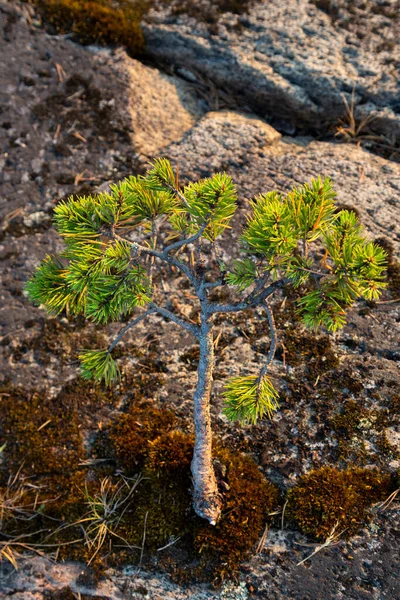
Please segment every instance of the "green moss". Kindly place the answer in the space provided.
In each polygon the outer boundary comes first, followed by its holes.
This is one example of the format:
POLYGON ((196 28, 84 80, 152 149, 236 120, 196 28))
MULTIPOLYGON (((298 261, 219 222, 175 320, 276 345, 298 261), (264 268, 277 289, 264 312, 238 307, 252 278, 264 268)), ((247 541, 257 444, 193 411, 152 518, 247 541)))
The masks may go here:
POLYGON ((332 420, 332 424, 335 431, 349 438, 353 436, 356 431, 358 431, 361 419, 368 420, 369 415, 369 411, 358 402, 353 400, 349 400, 344 403, 341 413, 335 416, 332 420))
POLYGON ((381 432, 377 437, 376 442, 376 446, 378 450, 380 455, 385 458, 392 459, 398 458, 400 456, 400 452, 396 446, 390 443, 386 432, 381 432))
POLYGON ((144 45, 143 35, 140 23, 143 16, 147 11, 151 3, 144 0, 134 3, 124 0, 32 0, 36 4, 44 22, 52 31, 60 34, 73 33, 76 40, 84 44, 94 43, 104 45, 124 45, 132 55, 137 55, 142 52, 144 45))
POLYGON ((361 401, 346 400, 342 406, 340 411, 331 421, 332 427, 338 440, 337 457, 346 463, 351 462, 359 466, 372 462, 383 465, 398 455, 396 448, 390 443, 385 432, 393 417, 389 409, 366 408, 361 401), (370 450, 366 450, 366 442, 368 442, 370 450))
POLYGON ((393 489, 393 481, 390 476, 375 470, 353 468, 344 471, 340 471, 332 467, 325 467, 313 471, 301 478, 299 482, 288 494, 287 516, 295 521, 303 532, 312 536, 319 540, 325 540, 331 533, 334 528, 336 533, 343 532, 342 536, 347 538, 358 532, 362 525, 371 519, 368 509, 371 505, 388 497, 393 489))

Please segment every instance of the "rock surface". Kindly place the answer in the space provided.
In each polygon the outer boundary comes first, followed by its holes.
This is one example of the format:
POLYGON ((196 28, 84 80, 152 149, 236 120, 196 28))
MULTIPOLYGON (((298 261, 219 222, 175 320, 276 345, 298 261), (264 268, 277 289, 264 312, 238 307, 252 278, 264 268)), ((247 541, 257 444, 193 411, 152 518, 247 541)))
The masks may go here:
POLYGON ((212 28, 207 24, 176 10, 178 1, 166 8, 163 3, 149 15, 144 31, 148 50, 151 54, 176 65, 194 69, 209 76, 218 85, 232 90, 259 113, 288 133, 295 129, 317 130, 342 116, 344 111, 343 94, 349 102, 353 88, 355 92, 356 115, 374 115, 376 131, 399 138, 400 134, 399 76, 400 60, 400 10, 397 0, 385 2, 313 2, 309 0, 289 0, 285 2, 250 2, 249 11, 241 15, 222 14, 212 28), (317 6, 328 7, 328 15, 317 6))
POLYGON ((306 137, 282 137, 262 120, 248 115, 241 115, 227 111, 216 112, 209 113, 202 119, 178 142, 164 149, 164 153, 180 168, 181 175, 191 179, 208 176, 217 171, 227 171, 237 184, 240 198, 250 198, 267 190, 277 189, 284 192, 312 177, 327 176, 331 178, 338 193, 338 202, 344 205, 353 206, 359 213, 362 222, 373 237, 386 236, 400 249, 400 216, 399 205, 400 183, 400 164, 387 161, 351 144, 318 142, 306 137))
POLYGON ((131 90, 129 96, 134 142, 137 149, 142 154, 151 156, 155 154, 165 145, 181 138, 184 133, 191 128, 204 111, 193 93, 192 85, 184 80, 164 74, 156 69, 144 65, 138 61, 125 57, 125 68, 129 74, 131 90))
MULTIPOLYGON (((185 16, 166 18, 166 12, 153 13, 145 29, 152 53, 159 55, 162 42, 167 56, 181 66, 181 77, 166 74, 128 58, 124 52, 81 47, 64 38, 44 34, 30 9, 15 3, 0 3, 0 15, 4 21, 1 54, 3 111, 0 115, 2 230, 0 253, 3 274, 0 286, 0 377, 29 391, 44 389, 54 396, 64 384, 77 378, 75 336, 89 335, 94 326, 69 325, 65 318, 50 337, 55 322, 25 299, 22 286, 45 254, 61 250, 60 240, 50 225, 53 202, 70 194, 107 189, 108 183, 143 169, 142 154, 167 155, 179 168, 182 181, 206 176, 225 169, 237 182, 240 200, 236 224, 220 246, 228 261, 235 253, 235 234, 246 217, 248 200, 260 192, 276 189, 284 191, 320 174, 332 177, 341 204, 357 209, 370 237, 385 237, 400 247, 400 166, 352 145, 315 141, 311 136, 282 137, 270 123, 278 127, 277 113, 287 124, 323 120, 340 112, 341 92, 350 93, 354 81, 361 103, 373 102, 373 108, 397 123, 395 61, 378 77, 372 73, 395 55, 396 47, 376 52, 379 39, 395 40, 397 21, 378 13, 373 17, 376 30, 368 33, 369 21, 352 22, 343 8, 330 18, 309 2, 255 4, 248 16, 222 15, 218 24, 219 37, 185 16), (202 116, 207 104, 198 71, 245 96, 246 102, 262 106, 267 120, 238 111, 214 110, 202 116), (165 98, 174 103, 170 112, 165 98), (240 37, 235 24, 242 23, 240 37), (255 47, 263 58, 256 60, 255 47)), ((282 392, 281 409, 273 421, 242 428, 228 423, 222 414, 220 392, 225 378, 230 374, 257 373, 270 341, 261 314, 244 315, 241 321, 224 320, 217 325, 224 334, 219 342, 212 411, 215 433, 233 447, 253 455, 265 475, 286 491, 304 473, 323 464, 361 464, 394 470, 400 467, 398 448, 400 421, 394 398, 399 387, 399 303, 389 294, 372 310, 363 302, 351 311, 346 329, 332 337, 320 336, 325 349, 321 356, 305 349, 310 340, 304 331, 294 338, 285 301, 278 296, 273 303, 283 345, 271 368, 282 392), (334 419, 350 400, 358 403, 371 416, 375 410, 391 414, 381 430, 367 418, 347 437, 334 426, 334 419), (382 457, 377 444, 386 433, 393 449, 382 457), (346 443, 348 462, 338 457, 338 445, 346 443), (319 365, 318 380, 309 368, 319 365), (369 451, 363 459, 357 451, 365 447, 369 451)), ((396 600, 400 597, 399 506, 395 504, 375 515, 373 522, 350 541, 326 548, 300 567, 296 564, 314 551, 307 539, 278 516, 260 552, 241 568, 239 584, 228 583, 219 592, 208 586, 179 587, 157 570, 137 573, 136 567, 110 571, 99 585, 82 585, 83 565, 52 563, 39 557, 24 557, 16 574, 3 560, 0 575, 0 598, 47 600, 61 591, 112 600, 147 598, 246 600, 254 597, 269 600, 396 600)), ((147 339, 158 339, 157 358, 164 378, 151 397, 190 420, 196 375, 184 355, 195 343, 171 323, 155 318, 133 332, 126 342, 141 344, 147 339)), ((168 290, 174 309, 185 311, 191 295, 179 279, 168 290)), ((141 370, 140 359, 127 356, 123 365, 132 372, 141 370)), ((94 416, 105 423, 113 416, 105 407, 94 416)), ((100 330, 101 336, 115 333, 113 326, 100 330)), ((85 424, 87 437, 94 433, 85 424)))

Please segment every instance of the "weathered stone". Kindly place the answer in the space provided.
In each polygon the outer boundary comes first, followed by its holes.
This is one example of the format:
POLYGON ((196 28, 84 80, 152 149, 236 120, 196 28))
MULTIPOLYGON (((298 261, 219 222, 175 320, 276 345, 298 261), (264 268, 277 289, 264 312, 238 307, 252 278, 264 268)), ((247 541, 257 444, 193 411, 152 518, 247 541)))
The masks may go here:
POLYGON ((224 170, 230 165, 238 166, 250 161, 258 154, 277 144, 281 137, 279 133, 269 125, 256 117, 230 111, 208 112, 180 141, 162 150, 178 160, 185 173, 188 165, 193 165, 199 175, 224 170), (192 161, 196 155, 197 161, 192 161))
POLYGON ((156 69, 144 65, 138 61, 125 56, 125 66, 129 75, 130 83, 129 100, 133 131, 133 139, 138 151, 146 155, 156 154, 159 149, 167 144, 180 139, 185 132, 190 129, 203 112, 195 98, 190 84, 177 77, 165 75, 156 69))
POLYGON ((318 142, 308 138, 295 138, 285 137, 280 141, 277 132, 260 120, 248 115, 238 115, 228 112, 218 113, 209 113, 194 126, 180 141, 163 150, 179 168, 181 176, 192 179, 211 175, 214 171, 227 170, 237 184, 240 198, 249 198, 269 190, 287 191, 291 188, 319 175, 331 177, 338 196, 338 203, 352 206, 358 211, 361 220, 372 236, 387 236, 399 249, 400 245, 400 217, 399 204, 400 182, 400 165, 374 155, 352 144, 318 142))
POLYGON ((375 3, 365 2, 368 21, 364 14, 364 27, 362 32, 344 11, 334 19, 316 6, 347 6, 340 2, 312 2, 308 0, 289 0, 285 2, 257 2, 251 5, 248 13, 243 15, 223 14, 213 28, 187 15, 174 12, 174 5, 166 7, 163 2, 149 17, 144 29, 148 52, 171 63, 204 73, 219 85, 235 91, 239 104, 241 99, 251 104, 258 114, 265 115, 273 125, 276 118, 292 122, 298 130, 320 128, 323 124, 337 120, 344 112, 343 93, 350 102, 351 91, 355 91, 356 114, 374 114, 376 118, 374 125, 380 132, 400 137, 399 70, 400 8, 395 0, 383 3, 382 10, 374 10, 375 3))

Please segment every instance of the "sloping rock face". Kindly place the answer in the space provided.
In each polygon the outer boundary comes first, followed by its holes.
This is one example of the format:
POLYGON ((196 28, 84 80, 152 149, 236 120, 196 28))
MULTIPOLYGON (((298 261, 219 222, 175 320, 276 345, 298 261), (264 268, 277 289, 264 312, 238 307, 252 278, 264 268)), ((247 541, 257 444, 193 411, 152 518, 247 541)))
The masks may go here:
MULTIPOLYGON (((344 8, 329 16, 310 3, 288 1, 254 5, 247 16, 220 15, 217 35, 188 17, 154 13, 145 28, 152 53, 176 63, 187 81, 131 59, 122 51, 80 47, 64 37, 51 37, 41 30, 32 12, 14 2, 0 3, 2 23, 0 143, 2 231, 0 241, 1 278, 0 287, 0 384, 8 381, 29 393, 42 389, 55 396, 65 384, 78 382, 76 354, 94 331, 106 341, 116 333, 116 325, 105 328, 49 318, 41 309, 33 307, 23 295, 23 285, 46 254, 60 251, 63 245, 51 226, 52 206, 67 195, 96 192, 129 174, 141 173, 149 157, 165 155, 178 167, 182 183, 226 169, 238 186, 239 208, 232 229, 221 242, 221 251, 226 262, 237 256, 237 233, 248 215, 249 200, 259 193, 276 189, 284 192, 318 175, 332 177, 340 205, 356 209, 371 239, 384 237, 400 247, 400 166, 352 145, 317 141, 311 136, 284 137, 271 125, 308 123, 328 119, 342 108, 340 92, 350 93, 355 81, 357 100, 396 122, 395 46, 396 17, 384 16, 394 2, 373 3, 384 11, 372 14, 373 31, 367 18, 356 22, 344 8), (261 108, 267 119, 237 111, 208 110, 197 70, 233 90, 237 106, 243 101, 261 108), (383 68, 380 76, 364 74, 371 65, 371 70, 383 68), (375 53, 385 35, 389 45, 375 53)), ((310 336, 295 323, 283 296, 273 300, 282 345, 270 370, 281 391, 281 408, 272 421, 245 428, 227 422, 222 413, 221 391, 227 376, 258 372, 269 346, 269 335, 261 314, 245 314, 240 321, 222 320, 216 327, 224 334, 219 342, 212 405, 213 431, 230 445, 254 456, 264 474, 286 491, 305 473, 324 464, 376 466, 395 472, 399 467, 399 296, 386 292, 382 303, 372 308, 361 302, 350 313, 347 326, 335 336, 319 335, 318 346, 311 345, 310 336), (362 407, 363 415, 348 433, 335 426, 335 418, 353 404, 362 407)), ((324 549, 303 566, 296 564, 312 552, 309 541, 280 516, 267 534, 263 548, 239 571, 240 583, 230 583, 218 591, 204 585, 181 587, 157 570, 138 573, 136 567, 106 571, 104 580, 90 584, 84 565, 55 563, 41 557, 22 557, 18 573, 3 561, 0 571, 0 599, 43 600, 78 597, 111 599, 276 600, 394 600, 400 598, 399 530, 400 514, 395 501, 352 540, 324 549)), ((148 397, 176 411, 190 423, 196 372, 187 360, 187 350, 195 351, 194 340, 163 319, 140 325, 126 340, 138 350, 150 340, 156 351, 158 384, 148 397)), ((191 308, 190 292, 179 278, 166 288, 171 306, 183 314, 191 308)), ((102 405, 92 418, 105 427, 120 409, 102 405)), ((123 366, 135 375, 143 370, 141 354, 127 356, 123 366)), ((85 440, 92 440, 97 431, 87 417, 82 423, 85 440)), ((357 16, 368 10, 355 7, 357 16)))
POLYGON ((125 57, 125 67, 129 74, 130 84, 129 100, 132 122, 134 144, 142 154, 150 156, 156 154, 161 148, 169 143, 180 139, 184 133, 192 127, 198 118, 202 116, 204 108, 193 93, 191 84, 182 79, 164 74, 158 70, 144 65, 138 61, 125 57))
POLYGON ((209 76, 219 85, 233 90, 259 113, 289 132, 294 128, 316 130, 340 117, 344 113, 343 93, 349 102, 353 88, 355 93, 356 114, 375 116, 375 129, 392 136, 400 136, 399 74, 400 62, 399 35, 400 9, 397 1, 363 3, 365 10, 356 11, 358 2, 313 2, 309 0, 288 0, 284 2, 258 2, 251 4, 247 13, 242 15, 222 14, 211 30, 208 24, 177 11, 177 2, 168 8, 161 4, 158 10, 151 13, 144 30, 148 50, 153 56, 194 69, 209 76), (352 12, 336 9, 342 5, 348 7, 352 12), (328 14, 317 7, 327 7, 328 14))
POLYGON ((267 190, 286 191, 312 177, 323 176, 331 178, 338 193, 338 202, 343 205, 355 207, 363 223, 373 237, 386 236, 396 245, 397 250, 400 246, 400 216, 399 205, 400 183, 400 165, 383 159, 350 144, 342 144, 314 141, 311 137, 283 138, 271 127, 257 118, 228 111, 209 112, 179 141, 162 150, 174 163, 180 166, 180 174, 190 180, 210 175, 217 171, 226 170, 238 185, 239 197, 250 198, 267 190))

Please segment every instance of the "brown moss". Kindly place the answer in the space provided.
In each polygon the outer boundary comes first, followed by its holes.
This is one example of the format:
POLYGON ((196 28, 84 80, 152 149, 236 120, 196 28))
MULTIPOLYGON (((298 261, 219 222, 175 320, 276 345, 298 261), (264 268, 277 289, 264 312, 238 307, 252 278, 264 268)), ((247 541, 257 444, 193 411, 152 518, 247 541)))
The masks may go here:
POLYGON ((288 494, 287 516, 295 521, 303 532, 312 536, 319 540, 325 540, 336 526, 335 533, 343 532, 342 536, 347 538, 359 531, 360 527, 371 519, 368 509, 371 505, 386 498, 393 489, 393 481, 390 476, 376 470, 360 469, 351 469, 340 471, 332 467, 324 467, 313 471, 301 478, 299 482, 288 494))
POLYGON ((132 407, 129 413, 121 415, 112 427, 109 433, 109 438, 118 464, 128 473, 135 472, 142 467, 148 454, 149 447, 149 443, 160 435, 161 433, 166 434, 172 429, 175 421, 175 416, 171 411, 159 409, 148 403, 142 403, 138 406, 132 407))
POLYGON ((34 0, 45 23, 51 31, 60 34, 73 33, 76 40, 84 44, 94 43, 104 45, 124 45, 133 56, 142 53, 144 42, 140 21, 151 4, 145 0, 131 4, 128 0, 34 0))
POLYGON ((85 483, 86 471, 82 464, 85 456, 80 423, 76 409, 56 399, 51 399, 42 394, 33 393, 7 386, 1 390, 0 444, 5 443, 2 473, 3 482, 9 477, 17 476, 22 482, 27 478, 29 482, 29 491, 24 498, 24 505, 31 517, 28 521, 21 519, 7 525, 7 533, 12 536, 25 535, 28 543, 55 543, 69 541, 76 538, 76 531, 67 528, 66 535, 60 532, 53 540, 51 534, 63 522, 72 522, 81 517, 85 510, 83 491, 85 483))
POLYGON ((286 361, 291 366, 297 366, 304 363, 308 373, 313 380, 319 376, 338 367, 339 360, 332 347, 330 336, 319 336, 300 331, 298 327, 291 326, 285 330, 284 343, 286 351, 286 361))
MULTIPOLYGON (((166 569, 176 581, 189 581, 193 578, 205 580, 222 580, 233 572, 247 555, 258 538, 265 524, 266 516, 278 503, 278 494, 275 488, 264 479, 256 464, 248 457, 218 447, 214 448, 215 466, 224 500, 224 511, 216 527, 211 527, 193 513, 191 493, 191 478, 190 467, 194 441, 193 436, 173 427, 181 424, 174 420, 172 414, 145 403, 120 418, 112 427, 109 434, 118 468, 124 468, 130 473, 141 471, 144 476, 139 492, 125 513, 117 533, 133 546, 141 546, 144 530, 146 530, 146 545, 145 560, 175 537, 181 540, 158 555, 159 565, 166 569)), ((115 553, 111 559, 116 562, 121 561, 121 556, 115 553)))
POLYGON ((188 473, 193 453, 194 440, 193 437, 178 430, 163 433, 163 434, 148 443, 148 448, 146 466, 147 470, 155 471, 160 470, 164 472, 168 472, 175 476, 179 475, 179 471, 188 473))
POLYGON ((43 395, 37 393, 29 394, 21 390, 8 386, 0 391, 2 411, 0 417, 0 426, 2 443, 6 443, 4 453, 7 463, 7 470, 16 472, 23 465, 24 473, 33 477, 36 482, 45 479, 46 486, 50 486, 53 492, 63 492, 74 484, 75 475, 79 470, 84 454, 80 425, 75 410, 70 407, 63 406, 43 395))
POLYGON ((268 518, 268 514, 278 505, 278 493, 276 488, 264 478, 254 461, 243 454, 233 453, 227 449, 217 448, 214 453, 219 462, 223 477, 223 484, 224 504, 222 516, 215 527, 200 525, 194 535, 194 547, 200 554, 202 567, 210 572, 218 580, 222 580, 233 575, 240 563, 247 555, 257 541, 268 518))

